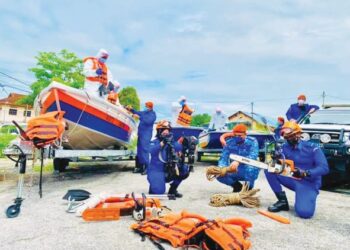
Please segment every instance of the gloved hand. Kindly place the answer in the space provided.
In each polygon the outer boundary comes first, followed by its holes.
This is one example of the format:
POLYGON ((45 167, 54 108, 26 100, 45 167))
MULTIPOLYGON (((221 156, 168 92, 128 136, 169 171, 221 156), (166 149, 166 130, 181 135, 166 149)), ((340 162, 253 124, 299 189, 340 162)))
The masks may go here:
POLYGON ((306 171, 298 168, 294 168, 296 169, 292 172, 292 176, 296 178, 302 178, 309 177, 310 175, 310 173, 307 169, 306 171))
POLYGON ((211 181, 215 178, 219 177, 223 177, 224 176, 229 172, 233 172, 231 171, 230 171, 230 167, 222 167, 210 166, 212 167, 208 167, 206 171, 206 176, 209 181, 211 181))
POLYGON ((101 68, 99 68, 96 70, 96 74, 99 76, 102 75, 103 71, 101 68))
POLYGON ((173 141, 173 137, 171 136, 167 136, 163 138, 162 137, 162 142, 165 144, 169 144, 173 141))

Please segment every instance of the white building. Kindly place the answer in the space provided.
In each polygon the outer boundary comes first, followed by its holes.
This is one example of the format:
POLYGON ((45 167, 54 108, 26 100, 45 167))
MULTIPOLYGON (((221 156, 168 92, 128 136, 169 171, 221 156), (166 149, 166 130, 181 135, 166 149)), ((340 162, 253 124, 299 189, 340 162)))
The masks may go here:
POLYGON ((0 99, 0 124, 7 124, 12 122, 13 120, 19 123, 21 123, 25 122, 29 119, 34 116, 34 112, 32 106, 28 105, 25 105, 17 104, 19 100, 25 96, 25 95, 14 93, 10 93, 8 97, 6 98, 0 99))

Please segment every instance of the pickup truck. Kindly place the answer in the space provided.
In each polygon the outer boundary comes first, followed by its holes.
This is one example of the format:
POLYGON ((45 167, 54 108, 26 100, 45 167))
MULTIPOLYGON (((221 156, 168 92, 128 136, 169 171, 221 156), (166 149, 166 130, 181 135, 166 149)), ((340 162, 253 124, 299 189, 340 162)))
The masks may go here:
POLYGON ((323 186, 332 186, 344 183, 350 183, 350 105, 323 105, 323 109, 318 110, 310 116, 306 117, 300 124, 303 131, 302 136, 302 140, 310 140, 315 143, 319 144, 325 155, 328 161, 330 169, 330 173, 323 178, 323 186))

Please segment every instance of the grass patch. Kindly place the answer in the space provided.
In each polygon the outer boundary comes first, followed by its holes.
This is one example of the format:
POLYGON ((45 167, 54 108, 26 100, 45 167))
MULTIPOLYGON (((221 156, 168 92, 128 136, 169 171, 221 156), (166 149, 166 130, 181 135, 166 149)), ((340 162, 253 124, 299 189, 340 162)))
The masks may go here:
POLYGON ((11 141, 17 137, 17 135, 7 134, 0 134, 0 158, 4 157, 3 152, 4 149, 8 146, 11 141))
POLYGON ((129 145, 128 146, 128 150, 136 151, 137 145, 137 138, 138 140, 137 136, 136 136, 132 138, 129 145))
POLYGON ((201 161, 206 162, 218 162, 218 161, 220 157, 219 155, 214 155, 215 154, 211 155, 204 155, 201 157, 201 161))
POLYGON ((18 133, 16 127, 13 125, 4 125, 6 126, 2 126, 0 130, 0 133, 6 134, 15 133, 17 134, 18 133))
MULTIPOLYGON (((52 172, 54 171, 53 162, 49 161, 51 162, 49 162, 45 164, 45 163, 44 161, 43 172, 52 172)), ((40 160, 37 161, 39 162, 35 165, 34 166, 33 171, 36 172, 40 172, 40 160)))

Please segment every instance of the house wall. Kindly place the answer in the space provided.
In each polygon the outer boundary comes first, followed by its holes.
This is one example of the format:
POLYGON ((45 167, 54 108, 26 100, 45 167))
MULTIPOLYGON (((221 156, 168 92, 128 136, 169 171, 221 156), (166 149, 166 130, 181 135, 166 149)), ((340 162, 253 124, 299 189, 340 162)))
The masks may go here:
POLYGON ((30 116, 24 116, 24 112, 26 111, 26 107, 10 105, 0 105, 0 123, 11 123, 12 121, 13 120, 17 122, 25 122, 29 119, 34 116, 34 112, 33 109, 28 108, 27 111, 30 111, 30 116), (17 110, 17 114, 15 115, 10 114, 10 109, 15 110, 17 110))
POLYGON ((243 113, 239 112, 229 117, 229 120, 228 129, 232 129, 235 125, 239 123, 243 123, 248 126, 248 129, 251 130, 259 132, 265 132, 269 130, 271 131, 274 129, 271 127, 267 128, 265 124, 260 123, 253 119, 249 116, 243 113))

